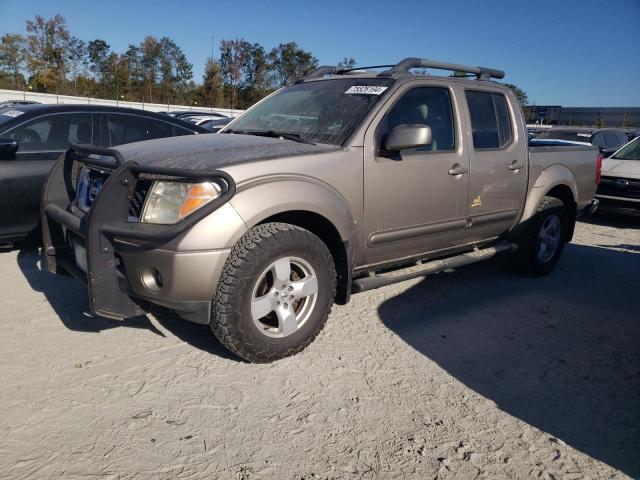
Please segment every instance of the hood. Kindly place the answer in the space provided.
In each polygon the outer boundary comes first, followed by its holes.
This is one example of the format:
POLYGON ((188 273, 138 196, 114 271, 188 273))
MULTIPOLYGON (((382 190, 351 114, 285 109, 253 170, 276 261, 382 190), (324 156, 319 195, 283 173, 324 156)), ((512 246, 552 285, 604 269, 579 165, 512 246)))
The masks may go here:
POLYGON ((612 158, 607 158, 603 160, 602 169, 602 175, 610 177, 621 177, 635 179, 640 179, 640 160, 623 160, 612 158))
POLYGON ((211 133, 158 139, 123 145, 113 148, 121 153, 126 161, 134 161, 140 164, 161 167, 193 169, 213 169, 239 163, 289 156, 293 156, 320 153, 342 149, 338 146, 322 144, 314 145, 296 142, 282 139, 238 134, 215 134, 211 133))

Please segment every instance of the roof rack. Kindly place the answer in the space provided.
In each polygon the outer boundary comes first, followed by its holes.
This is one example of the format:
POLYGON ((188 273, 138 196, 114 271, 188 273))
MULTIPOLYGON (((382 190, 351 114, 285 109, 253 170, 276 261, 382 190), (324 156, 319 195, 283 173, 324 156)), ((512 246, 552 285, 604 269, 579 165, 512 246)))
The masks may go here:
POLYGON ((411 68, 429 68, 461 72, 475 74, 479 80, 488 80, 491 78, 503 79, 505 75, 504 71, 483 67, 477 67, 431 60, 410 57, 404 59, 387 71, 381 73, 387 75, 402 73, 408 73, 411 68))
POLYGON ((441 70, 446 70, 476 75, 477 79, 482 80, 489 80, 493 78, 501 79, 505 77, 505 72, 500 70, 483 67, 477 67, 410 57, 408 57, 394 65, 379 65, 367 67, 360 67, 349 69, 339 69, 334 66, 321 66, 314 70, 306 76, 294 83, 300 83, 307 80, 322 78, 326 75, 340 75, 354 71, 378 68, 392 67, 378 74, 380 76, 391 76, 399 74, 408 74, 410 69, 415 68, 431 68, 441 70))

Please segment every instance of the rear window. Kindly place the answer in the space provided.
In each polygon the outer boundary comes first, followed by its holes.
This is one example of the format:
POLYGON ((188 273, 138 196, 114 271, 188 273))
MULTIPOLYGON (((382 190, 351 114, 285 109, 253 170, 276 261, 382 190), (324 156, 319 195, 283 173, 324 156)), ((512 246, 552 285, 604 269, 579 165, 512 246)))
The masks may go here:
POLYGON ((499 149, 510 143, 513 137, 510 115, 505 97, 501 94, 489 92, 471 91, 466 91, 466 96, 471 118, 473 141, 474 148, 479 149, 499 149))

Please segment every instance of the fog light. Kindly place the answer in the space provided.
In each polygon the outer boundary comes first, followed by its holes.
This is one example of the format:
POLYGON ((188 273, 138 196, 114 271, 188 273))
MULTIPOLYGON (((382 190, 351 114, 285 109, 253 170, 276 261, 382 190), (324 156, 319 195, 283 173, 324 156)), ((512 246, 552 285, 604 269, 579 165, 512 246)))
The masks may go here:
POLYGON ((156 269, 152 267, 147 267, 142 271, 141 280, 144 285, 149 291, 154 292, 158 292, 162 288, 163 284, 163 279, 161 273, 156 269))

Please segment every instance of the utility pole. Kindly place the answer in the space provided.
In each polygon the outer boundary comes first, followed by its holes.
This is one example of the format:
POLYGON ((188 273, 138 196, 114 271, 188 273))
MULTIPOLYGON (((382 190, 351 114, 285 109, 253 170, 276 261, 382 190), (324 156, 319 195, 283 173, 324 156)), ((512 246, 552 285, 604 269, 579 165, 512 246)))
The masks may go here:
MULTIPOLYGON (((209 113, 213 114, 213 82, 211 82, 211 100, 209 104, 210 109, 209 113)), ((211 35, 211 62, 213 62, 213 35, 211 35)))

